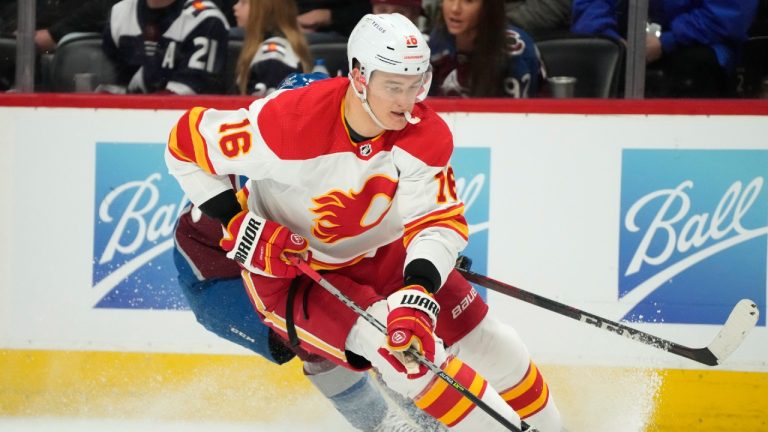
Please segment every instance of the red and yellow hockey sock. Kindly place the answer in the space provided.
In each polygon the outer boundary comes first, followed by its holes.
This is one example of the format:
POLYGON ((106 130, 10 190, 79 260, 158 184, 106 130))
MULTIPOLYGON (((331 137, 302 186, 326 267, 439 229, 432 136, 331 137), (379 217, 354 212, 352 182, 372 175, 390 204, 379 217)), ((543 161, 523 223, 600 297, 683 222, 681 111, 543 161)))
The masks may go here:
POLYGON ((523 378, 514 386, 499 393, 502 397, 519 415, 523 420, 541 411, 546 407, 549 395, 549 389, 543 377, 533 362, 530 362, 528 369, 523 378))

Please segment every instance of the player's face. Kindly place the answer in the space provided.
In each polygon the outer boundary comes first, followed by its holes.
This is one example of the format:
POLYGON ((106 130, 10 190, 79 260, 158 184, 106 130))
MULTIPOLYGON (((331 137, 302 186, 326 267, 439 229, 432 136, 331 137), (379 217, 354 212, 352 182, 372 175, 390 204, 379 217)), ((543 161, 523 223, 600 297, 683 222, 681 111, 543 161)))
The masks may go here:
POLYGON ((233 10, 235 18, 236 18, 237 26, 242 28, 246 27, 250 11, 250 0, 238 0, 233 6, 233 10))
POLYGON ((403 75, 378 71, 374 71, 367 89, 368 102, 377 118, 389 129, 396 130, 402 129, 408 124, 403 113, 412 111, 416 98, 423 89, 423 75, 403 75))
POLYGON ((481 8, 484 0, 443 0, 442 6, 442 10, 446 27, 449 33, 455 36, 469 36, 474 34, 477 30, 481 8))

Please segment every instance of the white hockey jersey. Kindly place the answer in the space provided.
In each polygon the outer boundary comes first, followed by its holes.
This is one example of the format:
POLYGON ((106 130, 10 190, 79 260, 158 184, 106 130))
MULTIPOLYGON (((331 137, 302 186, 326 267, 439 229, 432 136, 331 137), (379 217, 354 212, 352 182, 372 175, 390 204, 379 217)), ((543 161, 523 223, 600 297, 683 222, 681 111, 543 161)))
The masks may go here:
POLYGON ((434 264, 445 281, 468 237, 463 204, 456 195, 453 173, 449 161, 453 148, 452 136, 446 124, 437 114, 423 104, 417 104, 412 113, 423 120, 400 131, 387 131, 372 139, 356 143, 351 140, 344 121, 343 100, 349 82, 345 77, 318 81, 299 89, 277 91, 269 97, 254 101, 249 108, 227 112, 195 107, 183 115, 170 135, 166 159, 169 169, 193 202, 198 206, 231 187, 227 174, 237 174, 249 177, 248 210, 280 223, 309 240, 313 267, 317 269, 332 269, 350 265, 374 254, 378 248, 400 239, 408 251, 405 265, 417 258, 427 259, 434 264))

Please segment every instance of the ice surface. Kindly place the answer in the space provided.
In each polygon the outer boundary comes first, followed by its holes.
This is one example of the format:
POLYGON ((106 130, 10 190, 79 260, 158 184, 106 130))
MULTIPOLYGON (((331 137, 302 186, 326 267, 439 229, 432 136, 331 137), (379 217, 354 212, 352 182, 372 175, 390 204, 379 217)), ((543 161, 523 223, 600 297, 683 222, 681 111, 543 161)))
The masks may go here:
POLYGON ((295 415, 293 420, 266 423, 184 422, 174 422, 99 420, 56 418, 45 419, 0 418, 0 431, 7 432, 144 432, 273 432, 292 432, 316 430, 323 431, 345 432, 354 430, 340 419, 333 416, 321 420, 315 419, 311 422, 301 420, 300 415, 295 415))
MULTIPOLYGON (((540 365, 570 432, 644 432, 653 412, 661 379, 656 370, 629 368, 568 367, 540 365)), ((282 407, 280 413, 271 413, 274 420, 262 422, 252 420, 240 422, 186 421, 173 421, 158 419, 126 419, 28 418, 0 417, 0 432, 186 432, 269 432, 324 431, 345 432, 353 430, 324 398, 314 393, 304 393, 282 407)), ((176 394, 176 402, 185 403, 190 402, 176 394)), ((151 414, 162 417, 162 413, 156 410, 151 414)), ((170 399, 166 404, 174 404, 170 399)))

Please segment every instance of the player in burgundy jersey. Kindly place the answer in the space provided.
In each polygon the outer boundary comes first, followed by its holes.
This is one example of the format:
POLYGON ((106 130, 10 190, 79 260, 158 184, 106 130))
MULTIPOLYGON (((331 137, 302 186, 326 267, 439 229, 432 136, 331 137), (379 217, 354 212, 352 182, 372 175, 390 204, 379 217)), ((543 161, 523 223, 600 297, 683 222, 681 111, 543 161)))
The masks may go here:
POLYGON ((423 102, 431 81, 429 47, 416 26, 402 15, 366 15, 357 25, 348 40, 349 77, 320 80, 302 88, 275 92, 242 110, 225 111, 195 107, 183 115, 171 133, 166 154, 167 165, 189 197, 207 215, 221 222, 227 230, 220 244, 242 268, 248 296, 265 323, 278 334, 307 351, 351 369, 376 368, 390 388, 414 400, 415 404, 453 430, 489 431, 504 430, 503 425, 436 377, 405 351, 413 347, 480 398, 488 406, 510 422, 519 425, 521 416, 542 432, 561 431, 560 414, 544 380, 515 331, 487 315, 488 306, 453 267, 468 238, 468 228, 449 163, 453 148, 452 136, 445 122, 423 102), (299 255, 341 291, 387 327, 387 337, 289 262, 287 255, 299 255), (228 179, 229 173, 248 177, 247 194, 240 202, 228 179))

